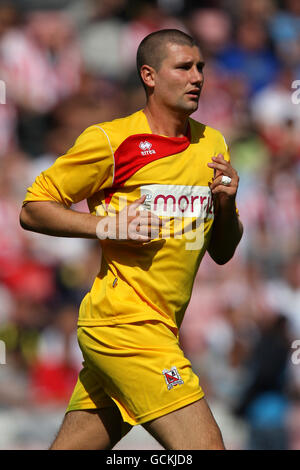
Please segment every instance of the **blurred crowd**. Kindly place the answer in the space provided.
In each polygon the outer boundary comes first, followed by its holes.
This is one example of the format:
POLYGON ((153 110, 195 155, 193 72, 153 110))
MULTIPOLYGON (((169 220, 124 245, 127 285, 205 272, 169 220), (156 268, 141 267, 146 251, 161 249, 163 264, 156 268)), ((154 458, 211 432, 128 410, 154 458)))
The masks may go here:
MULTIPOLYGON (((139 42, 150 32, 165 28, 181 29, 197 38, 205 58, 205 82, 199 107, 193 118, 220 130, 224 135, 230 148, 232 163, 241 177, 237 205, 244 228, 244 236, 233 260, 221 268, 205 256, 196 279, 192 297, 181 329, 181 342, 199 377, 208 399, 224 419, 223 434, 228 447, 254 449, 300 449, 300 369, 292 343, 300 337, 300 95, 292 84, 300 78, 300 0, 221 0, 217 1, 167 0, 98 0, 40 1, 20 0, 0 2, 0 159, 0 338, 6 345, 6 364, 0 364, 0 410, 54 408, 66 406, 81 366, 81 353, 76 341, 76 325, 79 305, 98 271, 101 254, 99 243, 88 240, 55 238, 26 232, 19 227, 19 211, 26 192, 36 176, 70 148, 77 137, 89 125, 127 115, 145 106, 145 97, 135 69, 135 55, 139 42), (231 432, 227 436, 226 425, 229 419, 231 432)), ((75 209, 88 210, 84 200, 75 209)))

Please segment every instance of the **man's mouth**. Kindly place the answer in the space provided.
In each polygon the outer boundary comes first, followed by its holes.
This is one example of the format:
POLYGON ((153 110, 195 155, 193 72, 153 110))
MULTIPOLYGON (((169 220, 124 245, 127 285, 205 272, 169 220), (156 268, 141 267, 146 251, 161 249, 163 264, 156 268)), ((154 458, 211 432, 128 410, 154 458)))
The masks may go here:
POLYGON ((188 91, 186 94, 193 98, 198 99, 199 99, 200 95, 200 89, 195 89, 188 91))

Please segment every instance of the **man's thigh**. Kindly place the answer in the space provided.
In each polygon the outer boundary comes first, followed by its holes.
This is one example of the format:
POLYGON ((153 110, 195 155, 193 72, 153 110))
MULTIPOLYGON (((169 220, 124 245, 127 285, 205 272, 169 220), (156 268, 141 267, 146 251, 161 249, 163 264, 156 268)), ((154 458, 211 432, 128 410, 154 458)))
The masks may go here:
POLYGON ((158 321, 145 321, 132 324, 122 324, 114 326, 96 327, 80 327, 78 335, 79 343, 85 359, 85 368, 81 371, 79 381, 76 387, 68 409, 102 408, 110 403, 115 403, 119 409, 124 421, 132 425, 140 424, 152 420, 200 399, 204 394, 199 384, 199 379, 192 370, 191 365, 181 349, 175 332, 166 325, 158 321))
POLYGON ((99 450, 112 449, 117 442, 132 428, 128 423, 124 423, 116 405, 111 407, 95 410, 77 410, 68 412, 65 416, 57 436, 49 450, 99 450))
POLYGON ((216 422, 207 404, 205 397, 191 404, 172 412, 151 421, 143 424, 143 426, 165 449, 190 450, 224 450, 224 445, 220 431, 216 422))

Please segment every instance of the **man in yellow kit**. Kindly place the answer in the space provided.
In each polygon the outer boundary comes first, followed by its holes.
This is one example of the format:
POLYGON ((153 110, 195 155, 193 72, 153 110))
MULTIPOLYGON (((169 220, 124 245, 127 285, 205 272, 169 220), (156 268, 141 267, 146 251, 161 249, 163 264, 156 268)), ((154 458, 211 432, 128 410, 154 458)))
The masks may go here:
POLYGON ((198 378, 179 346, 178 331, 189 301, 196 272, 206 249, 216 263, 223 264, 231 259, 241 238, 243 229, 236 210, 235 199, 238 186, 238 175, 230 164, 227 146, 221 133, 188 117, 197 109, 203 81, 203 58, 197 45, 191 37, 177 30, 162 30, 149 35, 140 44, 137 55, 138 71, 147 95, 146 108, 127 117, 90 126, 80 135, 71 149, 38 177, 27 193, 20 216, 22 228, 54 236, 99 238, 102 246, 102 260, 100 270, 90 291, 81 302, 78 323, 78 338, 84 359, 83 367, 68 406, 64 420, 51 449, 111 449, 133 425, 141 424, 167 449, 224 449, 221 434, 204 397, 198 378), (91 214, 75 212, 69 206, 87 198, 91 214))

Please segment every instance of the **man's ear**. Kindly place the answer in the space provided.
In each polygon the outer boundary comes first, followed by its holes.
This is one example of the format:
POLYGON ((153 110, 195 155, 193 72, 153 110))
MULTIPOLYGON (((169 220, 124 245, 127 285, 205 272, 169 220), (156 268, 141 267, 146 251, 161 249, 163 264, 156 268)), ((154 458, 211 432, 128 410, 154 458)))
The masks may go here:
POLYGON ((153 89, 155 85, 155 71, 151 66, 147 65, 143 65, 140 70, 140 73, 143 81, 146 87, 151 88, 153 89))

